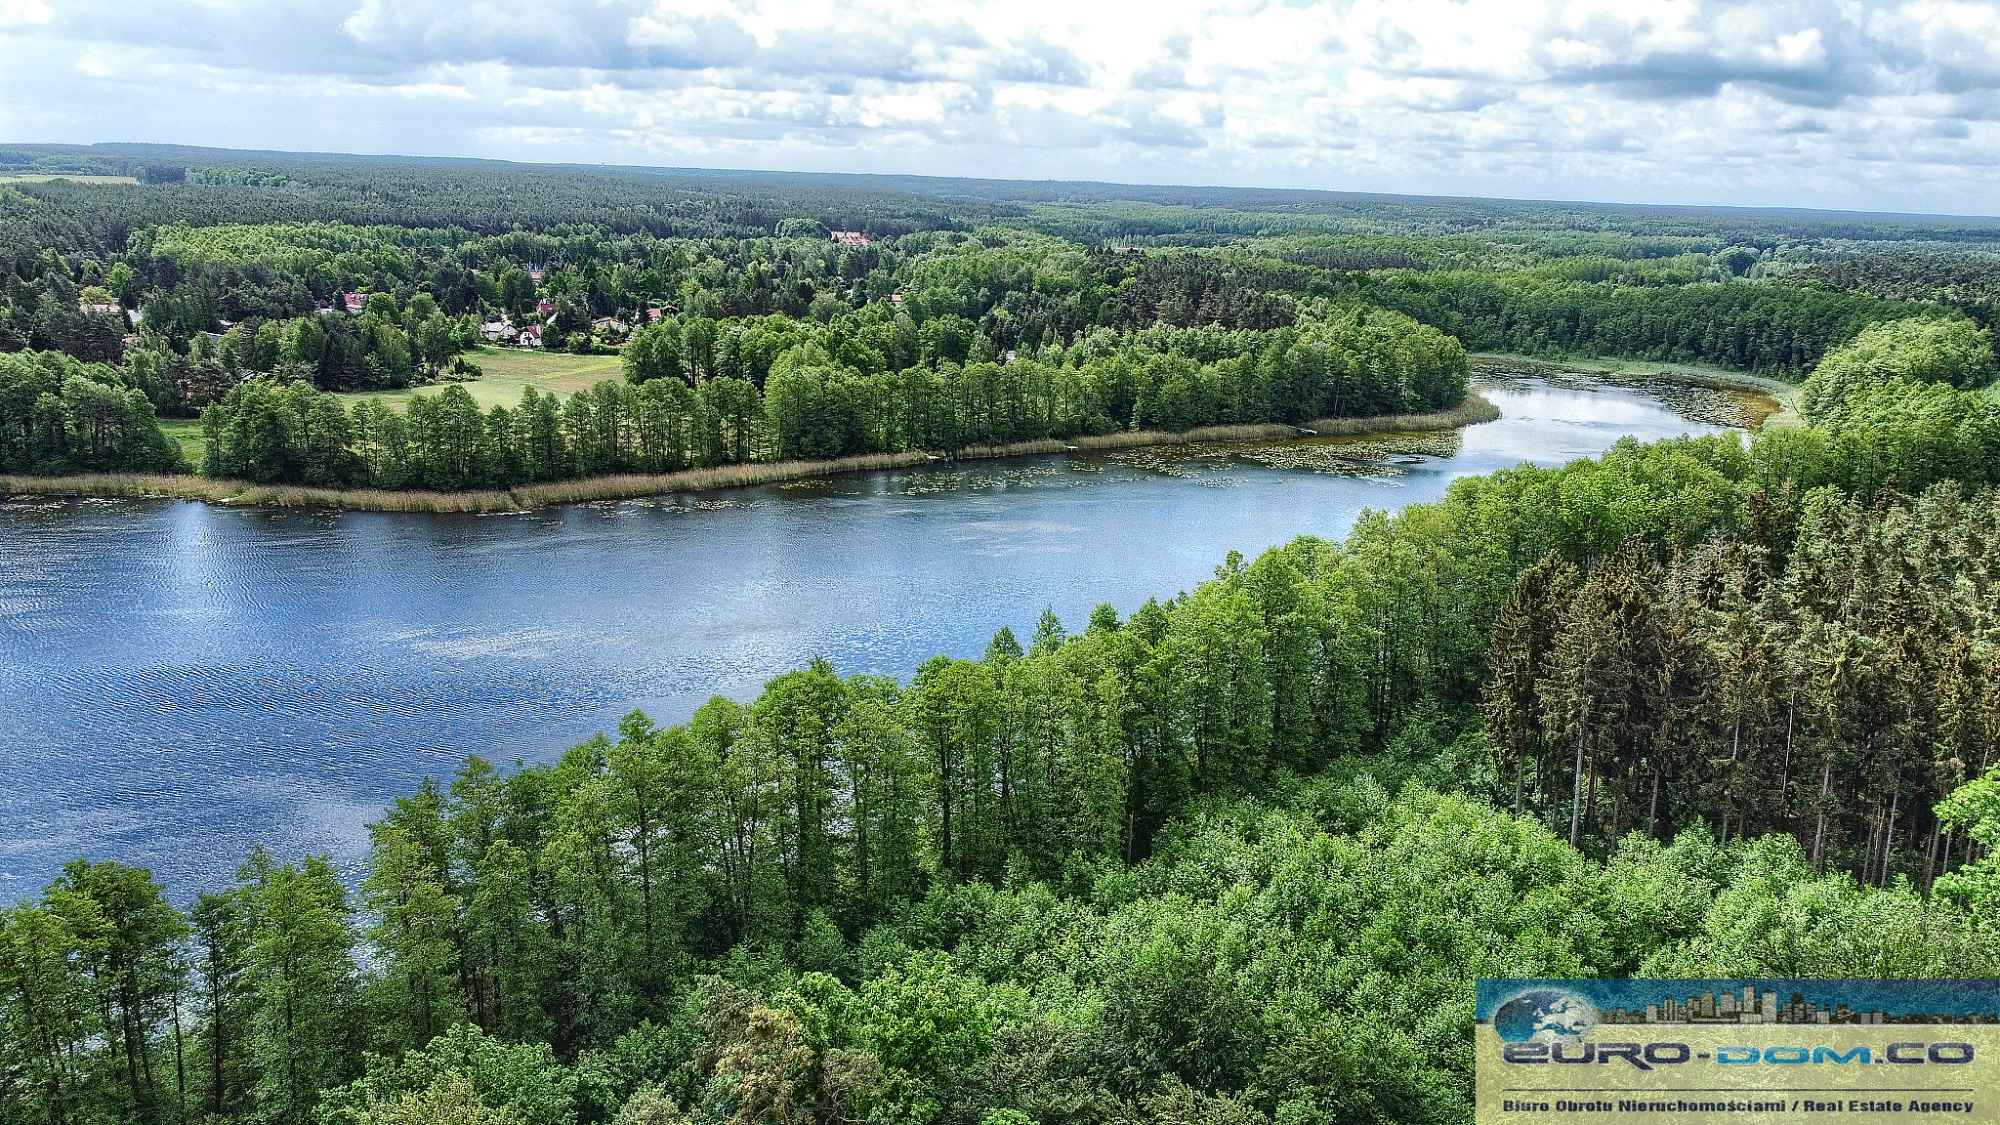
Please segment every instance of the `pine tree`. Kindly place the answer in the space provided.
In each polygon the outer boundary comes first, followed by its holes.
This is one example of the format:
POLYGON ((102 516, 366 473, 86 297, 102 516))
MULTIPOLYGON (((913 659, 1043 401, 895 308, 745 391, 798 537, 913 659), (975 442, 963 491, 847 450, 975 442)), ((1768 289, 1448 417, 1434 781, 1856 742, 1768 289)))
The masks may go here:
POLYGON ((1494 622, 1489 659, 1490 677, 1483 695, 1482 712, 1489 741, 1495 756, 1495 775, 1511 793, 1512 808, 1519 813, 1527 802, 1538 804, 1546 800, 1547 760, 1551 744, 1538 687, 1550 671, 1548 662, 1562 633, 1578 581, 1575 568, 1559 556, 1549 555, 1522 573, 1510 598, 1494 622))

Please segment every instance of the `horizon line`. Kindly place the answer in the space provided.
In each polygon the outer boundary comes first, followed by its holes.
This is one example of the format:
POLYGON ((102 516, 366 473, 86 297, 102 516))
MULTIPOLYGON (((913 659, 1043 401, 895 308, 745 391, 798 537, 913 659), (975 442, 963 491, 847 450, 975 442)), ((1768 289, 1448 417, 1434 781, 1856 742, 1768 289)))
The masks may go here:
POLYGON ((289 157, 339 157, 369 160, 451 161, 502 165, 511 167, 635 173, 687 173, 779 175, 1030 185, 1061 185, 1096 188, 1129 188, 1261 192, 1280 194, 1620 208, 1649 208, 1673 210, 1802 213, 1826 216, 1864 216, 1889 219, 1956 220, 2000 224, 2000 215, 1942 211, 1903 211, 1824 207, 1787 203, 1649 202, 1530 196, 1475 195, 1306 187, 1274 187, 1244 184, 949 175, 936 173, 875 171, 865 172, 791 168, 759 168, 704 165, 628 164, 569 161, 528 161, 499 157, 428 153, 242 148, 171 141, 120 140, 80 142, 0 140, 0 147, 66 149, 158 148, 289 157))

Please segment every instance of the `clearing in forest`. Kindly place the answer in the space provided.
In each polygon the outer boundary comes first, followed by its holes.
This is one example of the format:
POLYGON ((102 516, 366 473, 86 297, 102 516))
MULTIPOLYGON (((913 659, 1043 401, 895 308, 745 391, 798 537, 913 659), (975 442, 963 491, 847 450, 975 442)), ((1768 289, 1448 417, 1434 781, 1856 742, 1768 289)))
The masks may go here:
MULTIPOLYGON (((461 384, 483 409, 496 405, 518 406, 523 389, 529 386, 564 397, 622 375, 622 360, 620 355, 579 355, 523 349, 505 349, 483 346, 466 355, 483 369, 481 378, 461 384)), ((371 397, 400 407, 417 395, 435 394, 448 384, 439 383, 398 391, 368 391, 343 393, 341 397, 352 402, 371 397)))

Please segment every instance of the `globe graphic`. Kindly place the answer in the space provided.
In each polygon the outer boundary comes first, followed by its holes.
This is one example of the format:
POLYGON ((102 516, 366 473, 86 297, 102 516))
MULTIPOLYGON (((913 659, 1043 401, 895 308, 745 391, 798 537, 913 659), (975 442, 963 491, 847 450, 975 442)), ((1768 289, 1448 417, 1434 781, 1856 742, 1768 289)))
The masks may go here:
POLYGON ((1523 992, 1503 1003, 1494 1015, 1493 1026, 1504 1042, 1560 1042, 1580 1039, 1592 1029, 1597 1021, 1597 1011, 1589 1001, 1573 993, 1550 989, 1523 992))

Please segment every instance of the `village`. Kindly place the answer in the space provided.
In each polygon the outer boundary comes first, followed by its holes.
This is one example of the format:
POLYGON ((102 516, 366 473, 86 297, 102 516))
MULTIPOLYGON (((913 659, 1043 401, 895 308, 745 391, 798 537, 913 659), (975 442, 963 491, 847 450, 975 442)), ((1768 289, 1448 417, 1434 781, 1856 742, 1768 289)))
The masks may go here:
MULTIPOLYGON (((490 315, 476 324, 479 342, 492 347, 533 351, 556 346, 559 338, 568 351, 618 351, 638 328, 653 324, 672 313, 672 308, 648 303, 622 313, 594 317, 585 322, 572 311, 576 323, 560 324, 561 307, 556 296, 537 296, 531 311, 512 313, 505 310, 489 310, 490 315), (580 348, 567 338, 585 332, 588 343, 580 348)), ((116 318, 125 348, 135 346, 145 310, 125 307, 106 290, 92 286, 78 293, 77 312, 100 323, 116 318)), ((345 289, 318 303, 314 310, 318 315, 359 317, 368 312, 372 293, 364 289, 345 289)), ((868 249, 874 242, 864 230, 837 229, 825 232, 830 241, 845 248, 868 249)), ((549 273, 546 267, 536 263, 525 270, 529 282, 539 288, 549 273)), ((898 308, 904 304, 903 293, 889 294, 888 301, 898 308)), ((226 332, 235 322, 222 318, 217 325, 226 332)))

